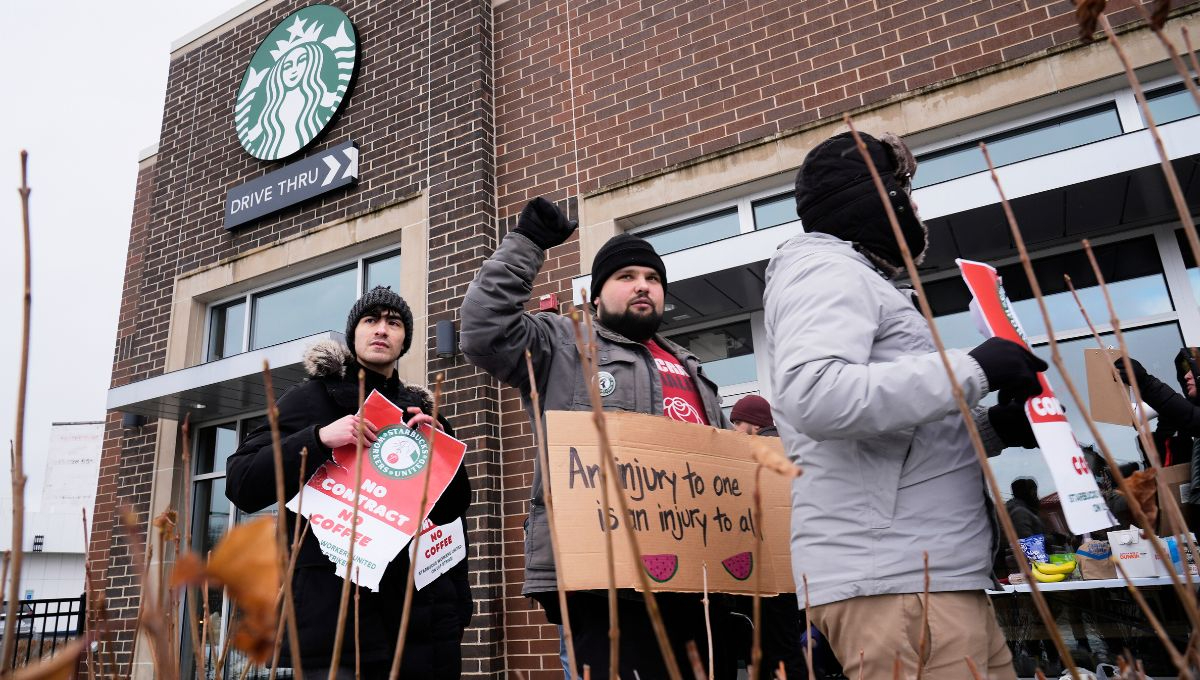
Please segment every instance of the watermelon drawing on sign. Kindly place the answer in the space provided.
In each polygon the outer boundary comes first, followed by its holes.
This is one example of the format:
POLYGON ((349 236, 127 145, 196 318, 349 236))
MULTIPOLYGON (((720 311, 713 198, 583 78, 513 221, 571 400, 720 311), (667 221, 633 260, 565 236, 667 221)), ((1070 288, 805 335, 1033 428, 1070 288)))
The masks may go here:
POLYGON ((734 555, 722 560, 721 564, 732 577, 740 581, 743 581, 749 578, 753 570, 753 556, 752 552, 743 552, 734 555))
POLYGON ((662 583, 672 579, 678 568, 678 556, 673 554, 656 554, 654 555, 643 555, 641 558, 645 569, 650 578, 657 582, 662 583))

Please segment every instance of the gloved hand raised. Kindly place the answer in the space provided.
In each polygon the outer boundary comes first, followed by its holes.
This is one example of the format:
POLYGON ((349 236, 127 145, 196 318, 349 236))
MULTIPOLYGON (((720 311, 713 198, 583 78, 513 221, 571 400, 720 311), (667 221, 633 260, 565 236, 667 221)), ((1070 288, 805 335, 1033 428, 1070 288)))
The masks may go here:
POLYGON ((999 394, 999 403, 987 410, 989 421, 1006 448, 1018 446, 1028 449, 1037 448, 1038 444, 1024 409, 1024 400, 1015 398, 1006 391, 999 394))
POLYGON ((1048 369, 1048 365, 1020 344, 993 336, 967 353, 979 364, 987 378, 990 391, 1003 390, 1012 394, 1011 399, 1022 401, 1026 398, 1038 395, 1042 390, 1037 374, 1048 369))
MULTIPOLYGON (((1147 378, 1148 374, 1144 367, 1136 360, 1130 358, 1130 362, 1132 366, 1135 379, 1140 390, 1145 390, 1148 383, 1147 378)), ((1125 361, 1121 358, 1114 360, 1114 365, 1122 381, 1127 385, 1134 385, 1125 369, 1125 361)))
POLYGON ((569 220, 557 206, 544 198, 538 197, 529 202, 521 212, 514 231, 525 236, 544 250, 564 243, 578 226, 577 220, 569 220))

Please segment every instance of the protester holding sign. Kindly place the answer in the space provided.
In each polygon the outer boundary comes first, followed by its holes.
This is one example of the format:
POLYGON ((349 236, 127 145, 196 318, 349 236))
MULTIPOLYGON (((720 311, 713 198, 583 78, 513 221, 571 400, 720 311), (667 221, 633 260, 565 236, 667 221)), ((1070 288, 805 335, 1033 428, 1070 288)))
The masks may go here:
MULTIPOLYGON (((412 339, 412 315, 406 302, 388 288, 376 287, 357 301, 348 314, 345 346, 328 340, 307 351, 304 364, 310 379, 288 390, 278 401, 285 495, 290 500, 300 491, 301 451, 307 449, 306 471, 314 471, 331 458, 335 449, 355 444, 361 420, 366 447, 376 440, 377 425, 359 417, 359 370, 364 369, 367 394, 375 390, 409 414, 408 427, 431 423, 432 398, 428 390, 399 381, 394 362, 409 349, 412 339)), ((309 531, 300 547, 292 582, 300 645, 299 655, 306 677, 327 677, 331 664, 354 678, 357 638, 364 678, 387 677, 398 636, 409 562, 406 550, 390 563, 383 575, 378 593, 363 587, 359 594, 357 637, 353 617, 347 617, 341 659, 331 660, 344 572, 324 554, 314 533, 309 531)), ((458 678, 461 672, 460 641, 471 617, 473 605, 467 578, 467 564, 464 560, 415 593, 402 668, 403 677, 458 678)), ((257 512, 276 503, 272 436, 266 423, 250 433, 228 462, 227 495, 243 512, 257 512)), ((466 471, 461 466, 428 516, 434 524, 448 524, 465 515, 472 495, 466 471)), ((286 514, 289 538, 297 518, 290 509, 286 514)), ((295 654, 284 635, 284 663, 295 654)), ((439 415, 440 428, 452 435, 449 423, 439 415)))
MULTIPOLYGON (((795 197, 806 232, 782 244, 769 262, 764 300, 766 331, 775 420, 789 455, 805 469, 793 486, 792 559, 797 587, 807 575, 810 619, 830 641, 848 677, 891 678, 895 655, 899 655, 908 676, 916 672, 919 639, 927 638, 924 678, 964 678, 964 656, 970 656, 988 678, 1014 678, 1011 656, 984 590, 992 585, 991 567, 998 537, 982 474, 942 363, 911 293, 891 282, 903 274, 902 254, 863 158, 850 134, 839 134, 810 151, 797 175, 795 197), (931 598, 924 601, 923 552, 928 552, 931 598), (923 608, 933 636, 920 634, 923 608)), ((1005 390, 1013 398, 989 410, 976 409, 975 418, 991 454, 1007 444, 1031 443, 1030 426, 1022 414, 1024 398, 1041 392, 1037 374, 1048 366, 1019 344, 993 337, 969 352, 950 350, 947 355, 967 402, 974 405, 991 390, 1005 390)), ((919 259, 927 247, 927 233, 909 196, 916 163, 904 143, 890 134, 879 140, 863 135, 872 159, 883 178, 910 252, 919 259)))
MULTIPOLYGON (((576 350, 574 323, 553 313, 525 314, 535 279, 545 259, 545 251, 566 241, 578 226, 549 201, 538 197, 523 208, 514 231, 508 234, 469 287, 462 310, 462 349, 469 360, 501 381, 519 389, 528 412, 532 410, 524 351, 530 351, 543 410, 590 410, 588 382, 576 350)), ((605 409, 663 415, 676 420, 718 427, 726 426, 715 385, 702 373, 697 356, 656 334, 662 319, 667 278, 662 260, 646 240, 623 233, 603 244, 592 263, 591 303, 595 306, 599 389, 605 409)), ((545 472, 535 457, 530 514, 526 527, 524 593, 539 602, 551 623, 561 623, 548 519, 541 492, 545 472)), ((641 596, 631 591, 621 591, 619 610, 621 637, 620 677, 662 678, 667 676, 641 596)), ((604 592, 571 592, 568 603, 577 663, 590 666, 592 677, 606 677, 609 665, 607 600, 604 592)), ((658 600, 677 659, 687 660, 686 641, 695 640, 702 651, 707 647, 700 594, 659 593, 658 600)))

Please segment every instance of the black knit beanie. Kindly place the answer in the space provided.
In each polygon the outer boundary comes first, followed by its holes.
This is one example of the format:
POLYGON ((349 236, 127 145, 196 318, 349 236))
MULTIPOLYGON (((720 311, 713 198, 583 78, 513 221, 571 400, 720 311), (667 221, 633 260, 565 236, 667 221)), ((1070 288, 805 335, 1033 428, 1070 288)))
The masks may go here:
MULTIPOLYGON (((798 213, 806 231, 827 233, 853 243, 859 248, 897 269, 904 265, 900 250, 865 162, 850 133, 842 133, 827 139, 809 152, 796 177, 795 195, 798 213)), ((916 162, 905 144, 893 135, 885 135, 882 141, 869 135, 860 133, 888 193, 907 245, 914 258, 919 262, 927 246, 927 230, 915 212, 910 199, 911 179, 916 170, 916 162)))
POLYGON ((632 234, 622 233, 608 240, 597 252, 593 261, 590 302, 594 302, 600 295, 600 291, 607 279, 622 268, 630 266, 645 266, 653 269, 659 274, 665 295, 667 287, 667 280, 664 263, 651 244, 645 240, 632 234))
POLYGON ((405 337, 400 356, 404 355, 410 348, 413 336, 413 318, 410 308, 404 299, 388 287, 377 286, 360 297, 348 314, 345 332, 346 343, 352 356, 355 352, 354 345, 354 332, 359 322, 368 312, 378 309, 386 309, 396 312, 401 318, 405 332, 405 337))

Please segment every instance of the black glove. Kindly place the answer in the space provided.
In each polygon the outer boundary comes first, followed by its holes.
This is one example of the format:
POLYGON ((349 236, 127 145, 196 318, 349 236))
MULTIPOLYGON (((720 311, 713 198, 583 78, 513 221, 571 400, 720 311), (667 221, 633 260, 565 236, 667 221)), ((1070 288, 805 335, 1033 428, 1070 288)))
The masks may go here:
POLYGON ((564 243, 578 226, 577 220, 569 220, 557 206, 544 198, 538 197, 529 202, 523 209, 518 219, 514 231, 525 236, 544 250, 564 243))
MULTIPOLYGON (((1144 390, 1148 383, 1147 379, 1148 373, 1138 361, 1130 358, 1130 362, 1132 366, 1135 379, 1140 390, 1144 390)), ((1114 361, 1114 365, 1122 381, 1127 385, 1133 385, 1126 371, 1124 359, 1119 358, 1114 361)))
POLYGON ((1022 401, 1026 398, 1038 395, 1042 390, 1037 374, 1048 369, 1048 365, 1020 344, 993 336, 968 352, 979 365, 987 378, 990 390, 1004 390, 1012 393, 1012 399, 1022 401))
POLYGON ((1002 441, 1006 448, 1018 446, 1028 449, 1037 448, 1038 444, 1032 430, 1031 425, 1024 411, 1024 400, 1013 398, 1011 394, 1006 391, 999 394, 999 404, 988 409, 987 413, 990 424, 1002 441))

